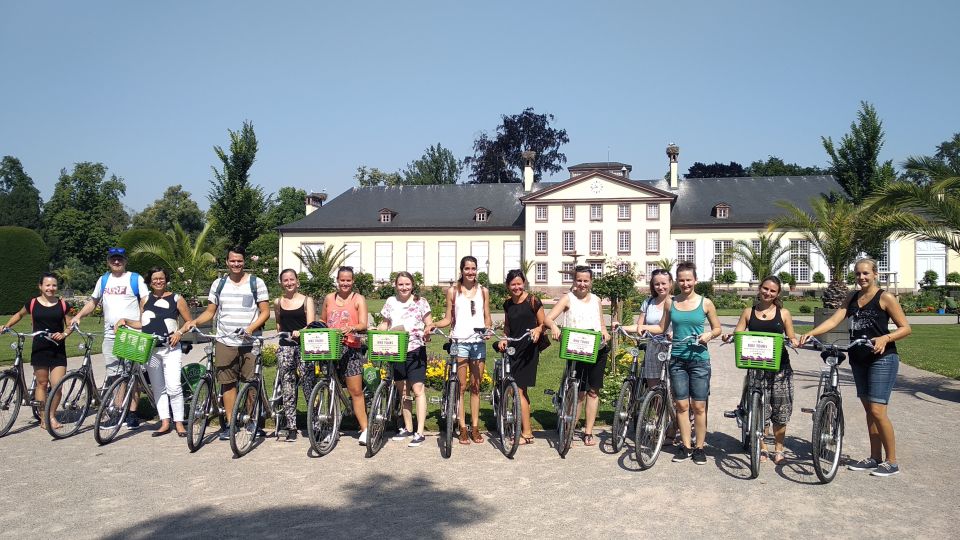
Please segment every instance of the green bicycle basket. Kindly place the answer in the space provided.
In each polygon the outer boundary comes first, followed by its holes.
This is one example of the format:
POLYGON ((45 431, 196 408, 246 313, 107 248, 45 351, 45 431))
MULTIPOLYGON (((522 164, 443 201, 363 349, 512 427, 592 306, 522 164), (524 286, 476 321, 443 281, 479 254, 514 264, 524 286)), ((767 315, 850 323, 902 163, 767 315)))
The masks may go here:
POLYGON ((156 339, 154 335, 138 331, 122 325, 116 332, 113 349, 112 351, 115 356, 133 362, 144 364, 148 362, 156 342, 156 339))
POLYGON ((409 333, 398 331, 368 331, 368 356, 371 361, 381 362, 381 361, 402 363, 406 361, 407 348, 409 341, 409 333))
POLYGON ((783 346, 783 335, 774 333, 758 332, 735 332, 735 353, 736 367, 742 369, 758 369, 772 371, 779 371, 783 346))
POLYGON ((305 329, 300 331, 301 359, 309 361, 338 360, 341 358, 342 350, 341 333, 339 330, 327 328, 319 328, 315 329, 305 329))
POLYGON ((602 336, 601 332, 563 327, 561 335, 561 345, 559 355, 561 359, 593 364, 597 362, 602 336))

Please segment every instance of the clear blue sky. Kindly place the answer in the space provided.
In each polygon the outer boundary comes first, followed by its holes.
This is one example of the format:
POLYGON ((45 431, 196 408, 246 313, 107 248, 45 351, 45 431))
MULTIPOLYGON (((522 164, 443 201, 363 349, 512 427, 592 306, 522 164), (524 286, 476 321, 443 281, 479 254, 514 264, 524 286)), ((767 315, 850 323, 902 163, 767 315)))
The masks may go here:
POLYGON ((464 157, 480 131, 493 131, 503 114, 514 114, 529 106, 556 115, 555 125, 568 130, 567 164, 610 159, 633 164, 633 178, 657 178, 666 171, 665 145, 672 141, 681 145, 681 172, 694 162, 737 161, 744 165, 772 154, 803 165, 826 165, 820 135, 844 135, 862 99, 875 104, 888 135, 883 157, 899 163, 910 154, 932 154, 935 146, 960 130, 957 90, 960 86, 960 3, 943 1, 505 2, 406 1, 308 2, 205 1, 201 2, 0 1, 0 50, 4 68, 0 91, 0 155, 18 156, 47 200, 61 169, 80 161, 99 161, 127 182, 126 206, 138 211, 158 197, 166 186, 180 182, 206 209, 214 145, 228 146, 228 129, 238 129, 246 118, 253 121, 261 147, 251 177, 269 193, 285 185, 337 194, 350 187, 358 164, 398 171, 437 141, 464 157))

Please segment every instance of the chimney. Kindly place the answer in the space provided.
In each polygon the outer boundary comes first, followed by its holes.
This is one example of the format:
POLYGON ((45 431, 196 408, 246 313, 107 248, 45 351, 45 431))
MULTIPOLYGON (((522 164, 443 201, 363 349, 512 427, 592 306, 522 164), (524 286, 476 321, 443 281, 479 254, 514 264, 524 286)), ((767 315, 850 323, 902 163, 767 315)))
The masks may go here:
POLYGON ((524 192, 530 193, 534 182, 534 177, 533 164, 536 156, 536 152, 527 150, 522 152, 522 157, 524 165, 523 172, 523 176, 524 192))
POLYGON ((674 143, 670 143, 666 149, 666 153, 669 158, 670 189, 674 190, 678 189, 678 163, 679 147, 674 143))
POLYGON ((305 201, 305 209, 306 215, 310 214, 314 211, 321 207, 328 195, 324 192, 312 192, 307 194, 305 201))
POLYGON ((622 166, 622 167, 620 171, 623 178, 629 179, 629 170, 626 165, 622 166))

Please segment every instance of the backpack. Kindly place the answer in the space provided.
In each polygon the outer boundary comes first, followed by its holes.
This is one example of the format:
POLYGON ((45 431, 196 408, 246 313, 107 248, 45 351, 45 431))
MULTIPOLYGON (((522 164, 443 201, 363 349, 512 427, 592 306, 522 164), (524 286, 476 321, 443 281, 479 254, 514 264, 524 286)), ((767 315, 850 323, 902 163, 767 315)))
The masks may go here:
MULTIPOLYGON (((249 274, 249 284, 254 300, 254 305, 259 303, 256 279, 258 279, 253 274, 249 274)), ((220 305, 220 296, 228 278, 228 276, 224 276, 220 278, 217 288, 214 293, 217 299, 217 304, 220 305)))
MULTIPOLYGON (((130 272, 131 287, 133 294, 138 300, 140 299, 139 292, 139 274, 135 272, 130 272)), ((101 298, 106 286, 108 278, 110 277, 111 273, 107 271, 101 278, 99 283, 99 287, 101 291, 101 298)))
MULTIPOLYGON (((28 313, 32 315, 34 309, 37 302, 37 298, 35 297, 31 299, 28 310, 28 313)), ((60 298, 59 301, 61 308, 65 316, 68 312, 68 308, 66 303, 64 299, 60 298)))

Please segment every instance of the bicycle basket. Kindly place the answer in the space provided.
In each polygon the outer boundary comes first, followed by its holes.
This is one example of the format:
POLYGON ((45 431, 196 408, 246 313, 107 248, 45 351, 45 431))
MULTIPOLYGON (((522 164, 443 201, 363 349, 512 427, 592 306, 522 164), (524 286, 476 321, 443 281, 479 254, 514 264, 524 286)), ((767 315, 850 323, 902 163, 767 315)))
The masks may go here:
POLYGON ((148 362, 152 353, 156 340, 154 335, 141 332, 124 326, 117 329, 112 352, 115 356, 133 362, 143 364, 148 362))
POLYGON ((559 355, 561 359, 593 364, 597 362, 602 336, 600 332, 565 327, 562 329, 561 338, 561 345, 559 355))
POLYGON ((409 340, 409 333, 398 331, 368 331, 368 356, 371 361, 378 361, 395 362, 400 363, 405 362, 409 340))
POLYGON ((742 369, 757 369, 773 371, 779 371, 783 346, 783 338, 781 334, 761 332, 735 332, 735 351, 736 367, 742 369))
POLYGON ((339 360, 342 352, 341 333, 339 330, 324 328, 319 328, 315 329, 307 329, 301 330, 300 335, 301 358, 308 361, 329 360, 339 360))

